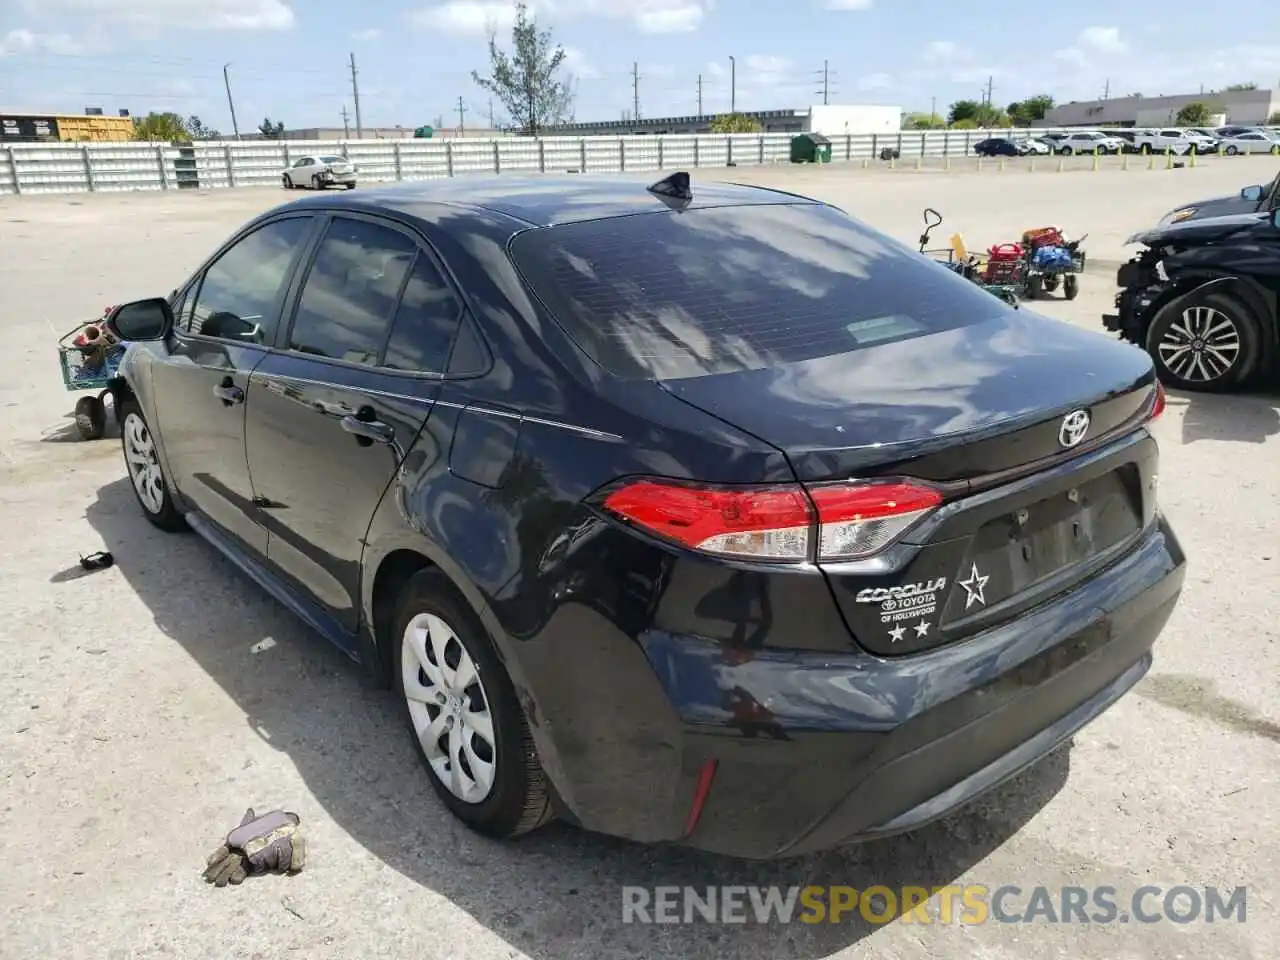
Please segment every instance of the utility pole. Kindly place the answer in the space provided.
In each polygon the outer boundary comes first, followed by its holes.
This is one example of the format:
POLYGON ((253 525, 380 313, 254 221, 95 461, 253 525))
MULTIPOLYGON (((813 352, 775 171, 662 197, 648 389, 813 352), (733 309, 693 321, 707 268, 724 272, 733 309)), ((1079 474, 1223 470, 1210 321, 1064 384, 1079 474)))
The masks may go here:
POLYGON ((993 89, 993 76, 989 76, 988 83, 986 87, 985 98, 985 103, 988 107, 992 105, 993 89))
POLYGON ((459 132, 459 136, 463 136, 465 132, 465 116, 466 108, 464 104, 463 97, 459 95, 458 100, 459 132))
POLYGON ((344 103, 341 113, 344 125, 344 139, 350 139, 350 134, 349 113, 344 103))
POLYGON ((820 71, 822 88, 819 92, 823 99, 822 101, 824 105, 829 105, 829 77, 830 73, 828 60, 824 59, 823 69, 820 71))
POLYGON ((496 130, 495 116, 492 97, 490 97, 488 103, 488 112, 489 126, 491 131, 496 130))
POLYGON ((229 78, 229 64, 225 64, 223 69, 224 81, 231 117, 234 135, 237 141, 241 139, 239 133, 234 104, 229 78))
POLYGON ((731 68, 731 113, 736 113, 736 61, 734 56, 730 56, 731 68))
POLYGON ((931 98, 931 111, 930 115, 931 123, 935 123, 937 119, 936 104, 936 95, 931 98))
POLYGON ((357 139, 362 139, 363 135, 360 102, 357 79, 357 70, 354 53, 350 53, 350 65, 357 134, 357 139))
POLYGON ((633 62, 633 73, 632 77, 633 83, 633 112, 635 121, 640 121, 639 87, 638 87, 640 76, 638 72, 638 63, 633 62))
POLYGON ((697 89, 698 104, 697 115, 702 117, 703 113, 703 79, 701 74, 698 74, 697 89))
POLYGON ((1104 88, 1103 99, 1104 101, 1109 99, 1110 88, 1109 77, 1105 82, 1104 88))

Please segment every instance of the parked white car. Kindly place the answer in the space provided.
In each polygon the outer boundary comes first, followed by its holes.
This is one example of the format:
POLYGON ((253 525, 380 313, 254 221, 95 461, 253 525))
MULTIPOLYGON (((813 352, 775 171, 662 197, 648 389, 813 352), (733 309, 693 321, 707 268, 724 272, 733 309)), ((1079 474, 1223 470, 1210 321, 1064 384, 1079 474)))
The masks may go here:
POLYGON ((345 157, 334 155, 314 155, 300 158, 282 173, 282 183, 285 189, 324 189, 332 185, 340 185, 349 190, 355 188, 357 180, 357 170, 345 157))
POLYGON ((1036 138, 1023 138, 1015 141, 1020 153, 1027 155, 1049 155, 1052 151, 1049 142, 1036 138))
POLYGON ((1074 131, 1056 138, 1058 154, 1067 155, 1086 153, 1115 154, 1121 152, 1125 142, 1119 138, 1097 131, 1074 131))
POLYGON ((1232 137, 1225 138, 1220 141, 1223 152, 1229 155, 1264 153, 1280 154, 1280 140, 1260 130, 1244 132, 1232 137))
POLYGON ((1219 142, 1196 131, 1175 128, 1166 128, 1147 132, 1134 138, 1134 146, 1142 153, 1170 153, 1180 156, 1192 153, 1210 153, 1216 151, 1219 142))

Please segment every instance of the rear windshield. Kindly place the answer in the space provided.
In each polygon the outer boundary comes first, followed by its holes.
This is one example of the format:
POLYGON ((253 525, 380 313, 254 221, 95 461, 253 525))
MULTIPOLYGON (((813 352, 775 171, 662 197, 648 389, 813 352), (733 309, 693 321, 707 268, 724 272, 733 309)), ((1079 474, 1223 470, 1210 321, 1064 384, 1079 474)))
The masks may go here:
MULTIPOLYGON (((1009 310, 999 299, 915 251, 835 209, 814 203, 709 208, 587 221, 524 232, 513 240, 510 255, 530 286, 586 354, 611 373, 629 379, 675 379, 751 370, 836 355, 866 347, 984 322, 1009 310)), ((937 231, 932 245, 945 246, 946 228, 937 231)))

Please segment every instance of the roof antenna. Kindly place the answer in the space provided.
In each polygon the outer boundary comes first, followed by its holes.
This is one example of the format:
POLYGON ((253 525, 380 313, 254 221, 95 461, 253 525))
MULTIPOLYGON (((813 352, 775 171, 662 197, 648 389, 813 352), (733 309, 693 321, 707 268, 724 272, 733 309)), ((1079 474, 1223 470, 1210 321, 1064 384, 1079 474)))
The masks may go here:
POLYGON ((687 208, 694 198, 691 189, 690 175, 686 172, 678 171, 649 186, 647 190, 657 196, 673 209, 681 211, 687 208))

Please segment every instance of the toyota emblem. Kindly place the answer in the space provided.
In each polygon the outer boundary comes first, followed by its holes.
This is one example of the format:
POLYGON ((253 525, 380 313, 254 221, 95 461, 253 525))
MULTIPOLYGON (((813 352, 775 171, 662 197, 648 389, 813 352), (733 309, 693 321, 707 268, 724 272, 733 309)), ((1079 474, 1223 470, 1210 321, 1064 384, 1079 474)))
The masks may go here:
POLYGON ((1063 448, 1072 448, 1080 444, 1084 439, 1089 429, 1091 421, 1090 414, 1085 410, 1075 410, 1064 417, 1059 430, 1059 442, 1063 448))

